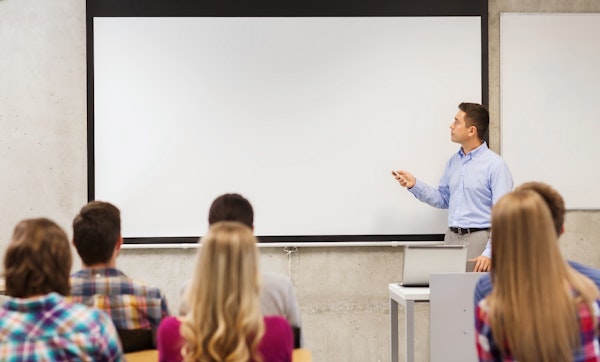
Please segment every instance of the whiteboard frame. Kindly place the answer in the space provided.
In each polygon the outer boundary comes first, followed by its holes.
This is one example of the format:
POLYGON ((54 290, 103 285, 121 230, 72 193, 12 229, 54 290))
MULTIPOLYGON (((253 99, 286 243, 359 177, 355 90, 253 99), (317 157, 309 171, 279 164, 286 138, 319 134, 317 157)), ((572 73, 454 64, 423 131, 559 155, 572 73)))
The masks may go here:
MULTIPOLYGON (((98 17, 125 16, 176 16, 188 17, 193 16, 343 16, 479 16, 481 20, 481 46, 482 78, 481 100, 483 104, 488 104, 487 1, 479 0, 464 0, 450 5, 441 0, 425 1, 409 5, 387 0, 366 3, 359 1, 344 2, 335 0, 330 0, 323 2, 305 2, 294 4, 271 3, 267 1, 258 1, 251 4, 243 1, 225 4, 216 2, 204 2, 200 4, 194 1, 180 0, 165 2, 150 0, 142 3, 133 0, 113 1, 103 1, 87 0, 88 58, 88 199, 95 200, 94 185, 94 111, 93 92, 94 78, 93 55, 93 18, 98 17)), ((401 234, 385 235, 290 235, 261 237, 264 241, 279 242, 294 241, 298 242, 315 241, 351 241, 356 240, 365 241, 437 241, 443 239, 443 234, 435 234, 405 235, 401 234)), ((189 241, 196 236, 184 238, 178 237, 125 238, 126 243, 173 243, 189 241)), ((431 166, 442 169, 443 164, 431 166)), ((438 180, 427 180, 433 184, 438 180)), ((417 199, 411 202, 418 203, 417 199)))
POLYGON ((569 210, 591 210, 600 208, 600 192, 596 191, 600 172, 600 168, 595 165, 600 155, 598 147, 594 146, 600 132, 600 116, 594 107, 600 98, 600 47, 600 13, 500 13, 500 60, 501 147, 502 155, 512 172, 516 185, 530 181, 539 181, 551 185, 562 195, 569 210))

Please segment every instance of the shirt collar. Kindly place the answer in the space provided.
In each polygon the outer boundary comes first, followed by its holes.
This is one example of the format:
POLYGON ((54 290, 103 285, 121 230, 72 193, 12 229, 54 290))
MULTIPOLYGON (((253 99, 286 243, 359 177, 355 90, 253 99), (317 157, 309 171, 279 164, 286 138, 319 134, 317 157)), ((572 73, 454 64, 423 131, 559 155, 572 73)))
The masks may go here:
POLYGON ((483 152, 488 149, 487 143, 484 141, 481 145, 473 150, 467 155, 463 152, 462 147, 460 148, 459 149, 458 153, 461 158, 466 156, 470 156, 472 158, 477 156, 478 154, 483 152))
POLYGON ((95 278, 103 277, 107 277, 124 276, 126 275, 117 269, 113 268, 91 268, 87 269, 83 269, 72 275, 75 277, 88 278, 96 277, 95 278))
POLYGON ((40 312, 52 309, 56 305, 64 300, 63 296, 55 292, 50 293, 42 296, 29 299, 19 298, 8 298, 4 304, 5 309, 21 313, 33 313, 40 312))

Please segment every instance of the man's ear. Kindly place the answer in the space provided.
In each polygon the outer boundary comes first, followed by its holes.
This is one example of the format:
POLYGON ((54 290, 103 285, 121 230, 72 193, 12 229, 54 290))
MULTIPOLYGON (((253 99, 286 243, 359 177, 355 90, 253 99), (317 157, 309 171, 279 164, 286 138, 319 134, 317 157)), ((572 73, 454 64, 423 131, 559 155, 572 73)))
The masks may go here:
POLYGON ((120 250, 121 247, 123 243, 123 239, 121 235, 119 235, 119 238, 116 245, 116 250, 120 250))
POLYGON ((477 128, 474 126, 470 126, 469 129, 469 135, 473 136, 477 136, 477 128))
POLYGON ((113 258, 117 259, 115 258, 120 254, 120 250, 123 243, 123 239, 121 235, 120 234, 117 242, 115 246, 115 248, 113 254, 113 258))
POLYGON ((559 235, 560 236, 565 232, 565 228, 564 225, 562 225, 560 230, 559 235))

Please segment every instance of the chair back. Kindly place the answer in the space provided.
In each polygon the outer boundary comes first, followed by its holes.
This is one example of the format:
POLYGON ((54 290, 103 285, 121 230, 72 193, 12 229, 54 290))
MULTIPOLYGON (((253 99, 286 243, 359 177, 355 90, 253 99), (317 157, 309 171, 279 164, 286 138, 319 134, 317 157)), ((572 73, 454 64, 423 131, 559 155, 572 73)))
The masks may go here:
POLYGON ((127 353, 151 349, 155 349, 154 334, 152 330, 148 329, 118 329, 117 331, 119 335, 124 353, 127 353))
POLYGON ((301 348, 301 331, 300 327, 296 326, 292 326, 292 330, 294 339, 294 348, 301 348))

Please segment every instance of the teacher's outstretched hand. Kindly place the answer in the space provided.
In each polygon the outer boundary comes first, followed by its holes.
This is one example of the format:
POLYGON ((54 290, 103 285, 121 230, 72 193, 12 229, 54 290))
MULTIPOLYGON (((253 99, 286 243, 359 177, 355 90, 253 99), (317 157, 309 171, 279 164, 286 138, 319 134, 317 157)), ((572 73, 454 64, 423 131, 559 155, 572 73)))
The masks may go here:
POLYGON ((406 171, 402 170, 398 170, 396 171, 392 171, 392 174, 399 183, 402 186, 410 189, 414 186, 416 182, 416 178, 410 173, 406 171))

